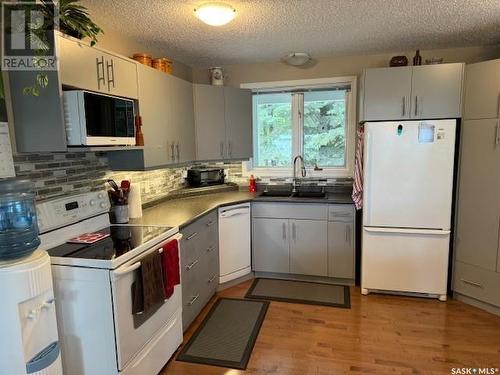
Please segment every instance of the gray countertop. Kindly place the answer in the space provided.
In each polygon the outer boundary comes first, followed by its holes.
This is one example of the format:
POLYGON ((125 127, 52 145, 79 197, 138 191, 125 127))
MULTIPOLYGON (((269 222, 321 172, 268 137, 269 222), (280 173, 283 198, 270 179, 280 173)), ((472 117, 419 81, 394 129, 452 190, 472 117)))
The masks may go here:
POLYGON ((346 204, 354 204, 349 194, 329 194, 324 198, 303 198, 281 197, 259 197, 260 193, 252 193, 241 191, 230 191, 220 193, 208 194, 183 198, 173 199, 162 201, 143 210, 143 217, 139 219, 132 219, 129 224, 158 225, 162 225, 181 228, 187 225, 218 207, 251 201, 262 202, 279 202, 302 203, 323 203, 346 204))

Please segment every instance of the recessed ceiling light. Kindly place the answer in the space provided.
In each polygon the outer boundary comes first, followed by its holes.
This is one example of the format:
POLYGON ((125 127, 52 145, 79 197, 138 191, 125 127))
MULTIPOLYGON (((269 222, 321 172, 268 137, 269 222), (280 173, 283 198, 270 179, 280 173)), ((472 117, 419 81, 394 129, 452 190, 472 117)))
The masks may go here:
POLYGON ((295 66, 301 66, 305 64, 311 60, 311 59, 310 55, 306 53, 294 52, 287 55, 284 59, 284 61, 289 64, 295 66))
POLYGON ((209 25, 216 26, 221 26, 226 24, 233 20, 236 15, 236 11, 233 7, 228 4, 219 2, 211 2, 209 3, 203 4, 194 10, 196 17, 205 23, 209 25))

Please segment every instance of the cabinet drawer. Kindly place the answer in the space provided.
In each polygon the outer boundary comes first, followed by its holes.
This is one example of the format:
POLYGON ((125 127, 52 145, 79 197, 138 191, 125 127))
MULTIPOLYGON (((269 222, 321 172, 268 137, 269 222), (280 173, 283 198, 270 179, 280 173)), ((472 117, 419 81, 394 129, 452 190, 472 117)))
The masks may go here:
POLYGON ((500 285, 500 273, 483 269, 478 267, 459 262, 455 262, 454 285, 454 291, 493 305, 500 306, 500 295, 499 291, 500 285))
POLYGON ((354 209, 353 205, 347 204, 337 204, 333 205, 328 205, 328 220, 331 221, 352 222, 354 219, 354 209))
POLYGON ((327 204, 291 203, 254 203, 252 209, 252 215, 256 218, 275 218, 277 219, 282 218, 301 219, 322 220, 326 220, 327 216, 327 204))

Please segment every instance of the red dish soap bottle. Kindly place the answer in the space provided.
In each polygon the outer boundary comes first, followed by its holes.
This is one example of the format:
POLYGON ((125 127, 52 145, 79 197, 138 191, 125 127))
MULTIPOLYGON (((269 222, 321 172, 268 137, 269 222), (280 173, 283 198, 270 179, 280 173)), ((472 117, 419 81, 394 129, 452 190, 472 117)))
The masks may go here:
POLYGON ((250 176, 249 183, 249 192, 256 192, 257 190, 256 180, 253 174, 250 176))

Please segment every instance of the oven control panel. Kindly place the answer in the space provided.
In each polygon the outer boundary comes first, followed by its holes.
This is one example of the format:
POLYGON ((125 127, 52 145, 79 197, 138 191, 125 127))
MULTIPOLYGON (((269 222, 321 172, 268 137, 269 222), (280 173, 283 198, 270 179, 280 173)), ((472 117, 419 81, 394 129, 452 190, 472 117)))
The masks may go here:
POLYGON ((55 199, 37 204, 37 217, 40 234, 60 227, 69 225, 93 216, 108 212, 110 208, 110 203, 108 195, 106 191, 97 191, 55 199))

